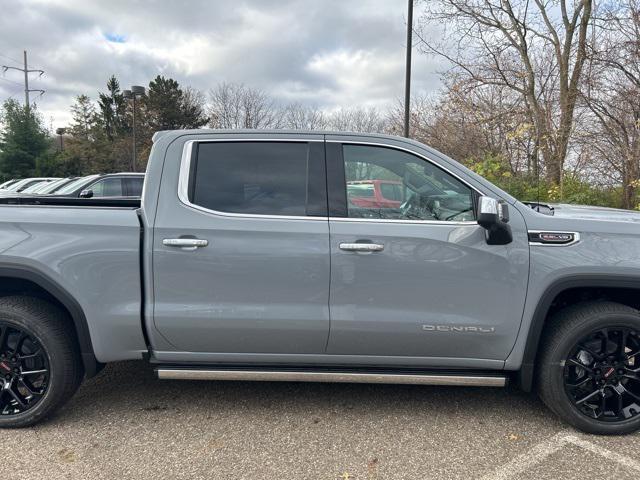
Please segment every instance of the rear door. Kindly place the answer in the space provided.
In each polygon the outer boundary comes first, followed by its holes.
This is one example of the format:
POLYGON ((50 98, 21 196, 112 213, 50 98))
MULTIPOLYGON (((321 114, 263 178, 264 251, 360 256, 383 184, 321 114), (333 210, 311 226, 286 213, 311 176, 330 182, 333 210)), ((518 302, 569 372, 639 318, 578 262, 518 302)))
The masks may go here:
POLYGON ((324 353, 329 331, 329 240, 323 136, 234 136, 232 140, 213 137, 185 141, 179 182, 166 184, 164 179, 173 178, 173 164, 165 164, 153 238, 154 323, 156 328, 175 350, 183 352, 236 353, 324 353))
POLYGON ((409 146, 377 144, 369 138, 327 136, 327 161, 330 207, 331 266, 331 330, 327 354, 347 355, 439 358, 442 366, 472 366, 469 359, 504 360, 514 344, 523 311, 528 275, 528 241, 523 219, 515 211, 511 218, 514 240, 510 245, 487 245, 484 230, 475 221, 474 202, 481 191, 423 153, 412 151, 409 146), (398 186, 397 204, 365 205, 350 186, 385 182, 398 186))

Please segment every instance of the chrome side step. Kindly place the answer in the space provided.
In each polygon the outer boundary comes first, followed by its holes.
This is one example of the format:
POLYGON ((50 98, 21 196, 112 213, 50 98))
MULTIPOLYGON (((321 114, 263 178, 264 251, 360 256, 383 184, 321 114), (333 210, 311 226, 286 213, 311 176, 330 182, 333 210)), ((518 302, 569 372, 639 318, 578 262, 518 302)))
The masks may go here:
POLYGON ((504 387, 508 380, 503 376, 435 374, 373 373, 339 372, 289 371, 265 370, 222 370, 171 368, 158 367, 156 372, 159 379, 183 380, 214 380, 310 382, 362 383, 436 385, 447 386, 475 386, 504 387))

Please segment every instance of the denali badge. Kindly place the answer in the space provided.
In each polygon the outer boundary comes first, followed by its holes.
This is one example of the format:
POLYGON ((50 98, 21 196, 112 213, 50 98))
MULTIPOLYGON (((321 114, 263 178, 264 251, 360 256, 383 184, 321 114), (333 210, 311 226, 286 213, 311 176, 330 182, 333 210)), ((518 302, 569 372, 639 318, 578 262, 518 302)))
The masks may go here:
POLYGON ((528 233, 530 245, 570 245, 578 242, 580 238, 579 233, 575 232, 537 231, 529 231, 528 233))
POLYGON ((450 325, 422 325, 422 330, 427 331, 447 332, 466 333, 495 333, 495 327, 464 326, 450 325))

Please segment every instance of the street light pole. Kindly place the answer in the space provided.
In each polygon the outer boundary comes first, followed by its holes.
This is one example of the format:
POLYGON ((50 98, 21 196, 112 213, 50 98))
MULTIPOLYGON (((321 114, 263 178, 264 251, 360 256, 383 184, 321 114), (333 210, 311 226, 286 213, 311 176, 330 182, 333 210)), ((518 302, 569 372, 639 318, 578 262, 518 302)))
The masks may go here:
POLYGON ((136 126, 136 112, 137 108, 136 99, 144 96, 146 92, 144 87, 133 85, 130 90, 124 90, 123 93, 124 98, 132 100, 132 162, 132 171, 135 172, 137 168, 137 149, 136 126))
POLYGON ((66 132, 66 128, 57 128, 55 133, 59 135, 60 149, 61 152, 64 151, 64 143, 63 136, 66 132))
POLYGON ((410 93, 411 73, 412 41, 413 19, 413 0, 408 0, 407 27, 406 63, 405 91, 404 112, 404 136, 408 138, 409 137, 410 117, 410 93))
POLYGON ((132 101, 133 105, 133 111, 132 115, 133 119, 132 138, 133 147, 132 166, 132 171, 135 172, 136 170, 137 151, 136 130, 136 97, 134 93, 132 101))

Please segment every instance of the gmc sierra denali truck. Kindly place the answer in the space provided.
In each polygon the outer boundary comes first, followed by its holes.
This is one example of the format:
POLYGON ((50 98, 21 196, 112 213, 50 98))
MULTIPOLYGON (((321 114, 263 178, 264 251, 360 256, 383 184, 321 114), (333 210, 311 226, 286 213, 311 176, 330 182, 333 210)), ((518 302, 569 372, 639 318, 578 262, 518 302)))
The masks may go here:
POLYGON ((444 155, 417 142, 389 136, 336 133, 195 130, 157 133, 150 156, 142 199, 2 198, 0 208, 0 421, 2 428, 32 425, 66 403, 85 377, 94 376, 106 362, 145 358, 154 365, 160 379, 186 379, 375 382, 440 385, 502 386, 511 379, 527 391, 536 390, 546 405, 569 424, 591 433, 622 434, 639 429, 640 417, 640 213, 562 206, 539 213, 444 155), (348 184, 380 180, 398 182, 400 204, 367 206, 350 198, 348 184))

